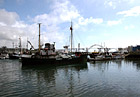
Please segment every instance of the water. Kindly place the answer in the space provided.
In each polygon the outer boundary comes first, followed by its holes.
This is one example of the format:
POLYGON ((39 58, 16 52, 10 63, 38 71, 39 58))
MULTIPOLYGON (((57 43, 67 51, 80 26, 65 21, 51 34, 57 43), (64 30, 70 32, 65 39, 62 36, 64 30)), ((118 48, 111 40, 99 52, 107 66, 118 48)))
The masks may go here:
POLYGON ((76 65, 62 66, 49 68, 45 67, 36 67, 38 68, 32 67, 22 67, 21 61, 20 63, 19 60, 0 60, 0 97, 53 97, 140 97, 140 61, 136 60, 120 60, 101 62, 82 64, 84 65, 76 65))

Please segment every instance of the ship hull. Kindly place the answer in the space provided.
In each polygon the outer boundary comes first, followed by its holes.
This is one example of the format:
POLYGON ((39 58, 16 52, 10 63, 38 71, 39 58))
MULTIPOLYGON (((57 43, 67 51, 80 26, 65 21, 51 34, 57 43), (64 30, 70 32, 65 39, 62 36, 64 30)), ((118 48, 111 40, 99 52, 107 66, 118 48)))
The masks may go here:
POLYGON ((55 66, 64 65, 73 64, 77 64, 86 63, 87 61, 87 56, 83 55, 83 56, 71 58, 70 59, 68 58, 57 59, 53 58, 25 58, 23 57, 21 61, 22 61, 22 65, 25 66, 38 66, 42 65, 49 66, 55 66))
POLYGON ((9 59, 19 59, 20 57, 20 55, 18 54, 9 54, 9 59))
POLYGON ((9 56, 9 59, 19 59, 21 57, 17 56, 9 56))
POLYGON ((140 54, 129 54, 129 55, 124 58, 128 59, 140 59, 140 54))

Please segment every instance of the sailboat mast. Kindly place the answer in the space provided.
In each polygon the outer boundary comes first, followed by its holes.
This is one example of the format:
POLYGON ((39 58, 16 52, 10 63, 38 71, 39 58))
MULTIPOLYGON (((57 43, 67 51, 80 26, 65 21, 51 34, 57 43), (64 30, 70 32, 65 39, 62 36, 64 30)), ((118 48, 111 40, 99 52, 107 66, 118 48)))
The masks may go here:
POLYGON ((73 38, 73 31, 72 24, 72 20, 71 23, 71 28, 70 26, 71 34, 71 54, 72 52, 72 44, 73 40, 72 42, 73 38))
POLYGON ((13 49, 14 47, 14 42, 12 43, 13 45, 13 49))
POLYGON ((22 51, 21 48, 21 37, 19 37, 19 43, 20 55, 22 51))
POLYGON ((26 47, 28 51, 28 37, 27 39, 27 44, 26 47))
POLYGON ((40 27, 41 23, 37 23, 39 24, 39 53, 41 48, 40 45, 40 27))

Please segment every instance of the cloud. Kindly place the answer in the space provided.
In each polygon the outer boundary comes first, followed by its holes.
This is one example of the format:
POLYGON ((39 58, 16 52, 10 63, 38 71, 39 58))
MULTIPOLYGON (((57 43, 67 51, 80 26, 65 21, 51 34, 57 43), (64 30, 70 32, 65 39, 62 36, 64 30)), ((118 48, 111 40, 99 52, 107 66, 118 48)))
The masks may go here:
POLYGON ((130 0, 130 3, 134 3, 135 0, 130 0))
POLYGON ((104 5, 107 7, 108 6, 113 8, 114 10, 116 8, 117 2, 115 1, 105 0, 104 5))
POLYGON ((14 12, 8 12, 4 9, 0 9, 0 22, 6 24, 6 25, 10 25, 15 24, 15 23, 19 18, 18 14, 14 12))
POLYGON ((102 18, 98 18, 94 19, 92 17, 84 19, 85 18, 81 17, 79 19, 79 24, 82 25, 87 25, 91 23, 97 24, 101 24, 103 21, 103 19, 102 18))
POLYGON ((50 42, 54 42, 54 41, 56 42, 64 45, 66 43, 64 43, 66 39, 65 36, 66 38, 66 32, 70 31, 69 30, 69 26, 68 26, 68 30, 66 31, 63 30, 66 29, 67 29, 65 26, 65 28, 61 28, 61 25, 64 23, 69 23, 70 26, 71 19, 72 21, 73 19, 73 21, 79 17, 80 17, 80 15, 77 9, 68 1, 61 2, 61 3, 57 1, 55 1, 53 5, 52 7, 51 5, 51 11, 50 13, 46 13, 39 15, 38 15, 33 18, 33 22, 40 23, 42 23, 42 27, 45 31, 44 30, 42 40, 43 38, 44 42, 48 41, 50 42))
MULTIPOLYGON (((1 27, 0 31, 1 30, 0 34, 4 33, 5 30, 7 29, 7 31, 11 29, 11 30, 14 30, 10 28, 12 28, 13 24, 14 25, 18 22, 19 16, 14 12, 7 12, 5 9, 1 9, 0 12, 0 29, 1 27)), ((5 33, 5 34, 9 34, 7 33, 5 33)), ((19 23, 19 25, 20 25, 20 24, 19 23)))
POLYGON ((124 2, 128 2, 126 3, 131 4, 135 2, 136 1, 138 0, 119 0, 120 3, 124 2))
POLYGON ((37 15, 34 19, 34 22, 40 22, 44 24, 48 23, 46 24, 50 25, 55 24, 57 25, 65 22, 70 22, 71 20, 76 22, 80 25, 86 25, 90 23, 99 24, 100 24, 104 21, 103 20, 102 18, 92 18, 94 17, 84 18, 81 14, 80 16, 80 12, 68 1, 63 1, 65 2, 55 2, 53 6, 51 7, 52 11, 50 13, 46 14, 37 15))
POLYGON ((79 12, 78 11, 75 7, 76 6, 74 6, 68 1, 66 1, 62 3, 60 2, 55 2, 54 6, 51 8, 54 10, 53 13, 54 15, 58 15, 59 19, 63 21, 63 22, 67 21, 71 21, 71 20, 76 18, 80 16, 79 12))
MULTIPOLYGON (((37 23, 39 22, 43 23, 41 24, 46 27, 47 35, 49 34, 51 37, 51 35, 55 37, 54 42, 57 38, 57 42, 59 40, 62 42, 66 41, 65 37, 68 37, 66 36, 69 30, 69 27, 68 25, 66 29, 66 25, 65 28, 67 31, 65 30, 64 32, 64 28, 60 27, 62 25, 65 23, 69 25, 70 25, 71 20, 72 20, 74 24, 73 27, 74 25, 74 30, 78 30, 80 26, 85 26, 91 24, 100 24, 104 21, 103 20, 102 18, 95 18, 91 17, 87 18, 84 18, 76 8, 76 7, 71 4, 71 2, 67 1, 60 2, 56 1, 55 1, 53 6, 51 6, 51 12, 49 13, 47 13, 35 16, 35 18, 33 18, 33 21, 37 23)), ((49 39, 47 40, 51 40, 53 39, 49 39)), ((65 44, 64 42, 63 44, 65 44)))
POLYGON ((113 4, 111 0, 108 4, 109 6, 113 6, 113 4))
POLYGON ((32 25, 25 24, 23 21, 21 21, 18 14, 14 12, 9 12, 4 9, 1 9, 0 12, 0 46, 4 46, 11 47, 13 42, 16 44, 18 44, 19 38, 19 37, 23 37, 22 38, 24 41, 21 42, 24 44, 27 42, 25 41, 27 38, 27 32, 29 36, 33 31, 33 30, 28 29, 30 25, 31 27, 32 25), (31 33, 28 33, 29 32, 31 33))
POLYGON ((38 15, 34 18, 34 22, 42 22, 44 24, 43 20, 44 21, 45 19, 45 23, 47 21, 49 25, 52 24, 59 24, 65 22, 70 22, 70 21, 75 19, 79 17, 80 15, 78 11, 69 1, 61 2, 61 3, 56 1, 55 3, 54 1, 54 4, 51 8, 52 11, 50 13, 46 14, 38 15))
POLYGON ((123 22, 120 20, 116 21, 108 21, 107 24, 108 25, 110 26, 115 25, 121 24, 123 22))
MULTIPOLYGON (((77 29, 82 25, 84 26, 90 24, 100 24, 104 21, 103 20, 102 18, 92 18, 94 17, 84 18, 80 13, 76 8, 76 7, 72 5, 70 1, 65 1, 59 2, 54 0, 54 1, 53 5, 52 5, 49 13, 45 13, 43 14, 37 15, 34 17, 27 18, 33 23, 29 24, 28 24, 24 21, 20 20, 20 16, 15 12, 9 12, 4 9, 1 9, 0 12, 0 46, 4 46, 5 45, 9 47, 12 47, 12 42, 15 42, 15 44, 18 44, 18 40, 21 36, 23 48, 27 44, 26 39, 27 41, 27 37, 35 47, 36 49, 38 46, 38 23, 42 23, 41 26, 41 39, 42 43, 51 42, 51 43, 54 42, 58 43, 56 44, 59 48, 62 48, 67 40, 66 36, 67 37, 70 35, 69 30, 69 28, 71 20, 74 22, 74 27, 78 26, 77 27, 77 29), (58 44, 60 44, 61 45, 57 45, 58 44)), ((21 0, 16 0, 19 1, 23 1, 21 0)))
POLYGON ((130 26, 125 26, 124 29, 127 30, 134 29, 136 27, 133 25, 128 25, 130 26))
POLYGON ((130 10, 118 12, 117 14, 120 15, 124 15, 125 17, 132 16, 139 16, 140 14, 140 6, 137 6, 130 9, 130 10))
POLYGON ((134 2, 135 4, 135 1, 139 2, 137 1, 139 0, 104 0, 104 3, 105 7, 110 7, 114 9, 115 9, 120 6, 122 5, 120 4, 124 4, 128 6, 133 4, 134 2))
POLYGON ((6 24, 2 22, 0 22, 0 26, 6 26, 6 24))
MULTIPOLYGON (((64 22, 69 21, 73 18, 75 18, 79 15, 78 12, 76 12, 73 6, 69 8, 67 5, 66 1, 63 5, 63 2, 61 5, 59 2, 60 7, 59 7, 55 9, 55 8, 48 14, 44 14, 38 15, 33 18, 29 18, 33 20, 33 24, 27 24, 23 21, 21 21, 19 15, 15 12, 9 12, 4 9, 1 9, 0 12, 0 46, 7 45, 5 46, 11 47, 13 41, 14 42, 16 43, 14 44, 18 44, 18 38, 21 37, 22 41, 23 47, 25 47, 27 38, 28 36, 28 38, 36 48, 38 45, 38 27, 37 23, 41 22, 42 23, 41 28, 41 39, 42 43, 47 42, 52 42, 56 41, 62 43, 60 42, 64 42, 64 36, 65 38, 63 31, 60 33, 60 29, 59 24, 63 23, 64 22)), ((55 5, 53 6, 57 6, 59 5, 55 5)))

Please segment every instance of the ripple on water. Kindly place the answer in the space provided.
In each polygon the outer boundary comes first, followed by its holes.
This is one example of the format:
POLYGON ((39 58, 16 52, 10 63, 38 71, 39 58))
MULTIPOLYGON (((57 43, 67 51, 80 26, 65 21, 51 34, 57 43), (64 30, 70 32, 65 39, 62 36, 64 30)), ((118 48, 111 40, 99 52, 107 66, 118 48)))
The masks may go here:
POLYGON ((22 69, 19 61, 13 61, 9 60, 3 61, 0 60, 0 97, 16 97, 14 96, 27 97, 41 96, 48 97, 115 97, 139 97, 140 95, 139 90, 140 92, 140 70, 135 67, 139 64, 133 64, 133 61, 129 62, 123 62, 119 61, 115 62, 116 61, 106 63, 102 62, 98 62, 87 66, 90 66, 88 67, 83 67, 81 68, 73 66, 66 66, 57 68, 47 68, 39 69, 35 68, 27 69, 22 69))

